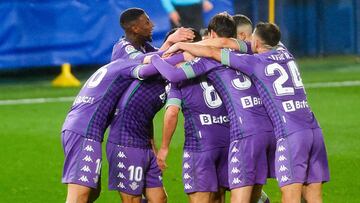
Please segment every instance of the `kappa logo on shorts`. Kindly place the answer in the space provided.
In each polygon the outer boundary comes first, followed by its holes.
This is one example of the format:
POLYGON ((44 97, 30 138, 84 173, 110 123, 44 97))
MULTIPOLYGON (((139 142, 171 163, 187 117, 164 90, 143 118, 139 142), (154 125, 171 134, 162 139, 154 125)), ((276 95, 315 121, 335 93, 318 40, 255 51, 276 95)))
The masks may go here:
POLYGON ((125 154, 123 153, 125 152, 120 151, 117 156, 117 157, 122 158, 127 158, 125 154))
POLYGON ((283 172, 289 169, 283 165, 282 164, 279 170, 279 172, 283 172))
POLYGON ((234 178, 232 182, 232 184, 238 184, 242 182, 239 178, 234 178))
POLYGON ((283 155, 281 155, 278 160, 279 161, 283 161, 287 160, 285 156, 283 155))
POLYGON ((97 176, 93 178, 93 180, 95 184, 98 183, 99 177, 97 176))
POLYGON ((84 165, 81 169, 81 171, 87 172, 91 173, 91 171, 89 167, 90 166, 84 165))
POLYGON ((190 167, 190 166, 186 161, 183 166, 185 170, 186 169, 189 169, 190 167))
POLYGON ((139 186, 136 182, 133 182, 130 184, 129 185, 132 190, 136 190, 139 186))
POLYGON ((126 178, 122 172, 119 172, 118 176, 117 177, 122 179, 126 179, 126 178))
POLYGON ((162 176, 158 176, 160 182, 161 180, 162 182, 163 177, 162 179, 162 176))
POLYGON ((120 183, 116 186, 119 188, 126 189, 125 185, 121 182, 118 182, 120 183))
POLYGON ((240 171, 237 167, 233 167, 231 171, 232 174, 236 173, 234 174, 240 173, 240 171))
POLYGON ((236 158, 238 157, 234 157, 231 159, 231 163, 238 163, 240 161, 236 158))
POLYGON ((184 153, 183 157, 186 158, 190 158, 190 156, 188 152, 184 152, 184 153))
POLYGON ((89 155, 87 155, 81 160, 88 162, 93 162, 93 161, 89 155))
POLYGON ((281 182, 285 182, 290 180, 290 177, 289 179, 286 175, 281 177, 281 182))
POLYGON ((94 150, 92 146, 91 145, 87 145, 84 149, 86 151, 90 152, 94 152, 94 150))
POLYGON ((77 180, 79 180, 83 182, 89 182, 87 176, 83 175, 77 180))
POLYGON ((282 145, 281 144, 278 148, 278 152, 282 152, 286 150, 286 148, 282 145))
POLYGON ((184 187, 185 189, 186 190, 192 189, 192 186, 191 185, 187 183, 187 185, 186 183, 184 187))
POLYGON ((234 146, 231 152, 235 153, 240 151, 235 147, 234 146))
POLYGON ((191 179, 191 176, 187 173, 185 173, 183 177, 185 180, 190 179, 191 179))
POLYGON ((121 169, 125 168, 125 166, 123 162, 119 162, 117 166, 117 167, 121 169))

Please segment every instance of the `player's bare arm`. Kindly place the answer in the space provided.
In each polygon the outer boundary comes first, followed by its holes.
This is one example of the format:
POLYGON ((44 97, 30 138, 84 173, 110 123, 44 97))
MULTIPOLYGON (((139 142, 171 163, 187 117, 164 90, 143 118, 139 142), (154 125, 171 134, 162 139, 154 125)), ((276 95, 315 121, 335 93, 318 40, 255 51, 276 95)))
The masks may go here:
POLYGON ((169 106, 166 110, 164 117, 163 133, 162 138, 162 143, 157 155, 157 162, 161 170, 165 170, 167 166, 166 164, 166 160, 168 153, 171 140, 176 128, 178 120, 178 116, 180 109, 179 107, 175 106, 169 106))
POLYGON ((240 50, 240 48, 237 40, 233 38, 209 38, 196 43, 197 44, 206 46, 210 46, 220 48, 228 48, 236 50, 240 50))
POLYGON ((218 61, 221 61, 221 51, 219 48, 206 46, 192 43, 187 43, 179 42, 169 48, 164 54, 164 56, 167 56, 180 50, 188 52, 192 55, 194 56, 201 57, 207 57, 212 58, 218 61))

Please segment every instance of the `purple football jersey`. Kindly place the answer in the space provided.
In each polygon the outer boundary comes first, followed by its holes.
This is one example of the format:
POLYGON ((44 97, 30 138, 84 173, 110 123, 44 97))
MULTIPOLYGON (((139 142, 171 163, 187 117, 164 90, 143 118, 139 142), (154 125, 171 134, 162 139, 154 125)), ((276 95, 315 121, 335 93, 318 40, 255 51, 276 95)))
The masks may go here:
POLYGON ((198 58, 191 62, 186 63, 180 68, 175 69, 164 65, 164 61, 158 57, 154 57, 152 61, 154 65, 159 71, 164 76, 171 81, 175 82, 189 78, 192 78, 200 75, 207 74, 207 76, 219 94, 227 110, 230 122, 230 141, 242 138, 248 136, 272 131, 273 127, 255 87, 247 76, 239 72, 237 72, 213 60, 205 58, 198 58))
POLYGON ((136 71, 140 67, 146 68, 146 66, 138 65, 142 63, 136 60, 122 60, 120 59, 106 65, 97 70, 87 81, 83 86, 76 98, 67 116, 63 125, 62 130, 68 130, 73 131, 85 137, 93 139, 97 141, 102 141, 105 130, 109 124, 109 120, 115 108, 116 103, 122 94, 131 83, 137 76, 136 71))
POLYGON ((175 105, 181 108, 185 119, 184 127, 185 129, 185 138, 184 149, 191 151, 205 151, 220 147, 229 147, 229 121, 226 110, 221 99, 210 82, 206 81, 206 77, 201 77, 177 83, 170 84, 166 106, 175 105))
POLYGON ((305 91, 297 65, 294 58, 283 46, 279 46, 278 48, 261 54, 249 55, 236 53, 225 49, 221 50, 221 58, 222 64, 228 65, 235 69, 243 72, 251 77, 263 101, 267 111, 273 123, 275 130, 276 138, 284 137, 292 133, 303 129, 314 128, 318 128, 319 125, 315 117, 308 104, 305 91))
POLYGON ((111 60, 112 61, 116 60, 120 58, 125 59, 134 59, 141 55, 145 53, 153 52, 157 51, 157 48, 153 47, 150 43, 146 42, 145 42, 144 46, 139 49, 137 49, 125 38, 121 38, 113 47, 112 55, 111 60))
POLYGON ((116 107, 115 116, 110 125, 110 131, 108 141, 122 146, 144 148, 151 148, 150 140, 153 136, 153 124, 152 122, 155 115, 163 106, 166 98, 165 91, 165 81, 159 77, 154 77, 143 81, 135 80, 128 88, 121 97, 116 107))

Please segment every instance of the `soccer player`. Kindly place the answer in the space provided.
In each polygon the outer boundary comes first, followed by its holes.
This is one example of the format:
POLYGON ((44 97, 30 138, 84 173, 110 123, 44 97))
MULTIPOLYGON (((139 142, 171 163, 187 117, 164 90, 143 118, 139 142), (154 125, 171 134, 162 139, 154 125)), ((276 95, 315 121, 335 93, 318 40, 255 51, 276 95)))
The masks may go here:
MULTIPOLYGON (((62 182, 68 184, 67 203, 78 202, 92 202, 98 197, 100 190, 99 185, 99 178, 101 167, 101 143, 103 139, 103 135, 108 125, 117 101, 126 89, 130 85, 134 78, 151 76, 155 73, 145 71, 150 65, 145 66, 141 64, 141 60, 122 60, 120 59, 106 65, 97 70, 87 81, 82 88, 76 98, 66 118, 62 128, 62 142, 65 155, 65 160, 62 179, 62 182)), ((180 61, 184 60, 182 56, 174 61, 175 64, 180 61)))
POLYGON ((283 45, 278 45, 281 37, 280 29, 275 25, 270 23, 258 23, 253 33, 251 46, 252 50, 259 54, 251 55, 243 55, 222 49, 200 46, 190 44, 182 45, 177 45, 180 49, 188 51, 194 55, 206 57, 211 57, 235 69, 242 71, 253 79, 255 85, 258 90, 274 126, 277 141, 276 160, 275 166, 277 179, 281 189, 283 202, 300 202, 302 194, 307 202, 322 202, 322 183, 329 181, 329 172, 325 145, 321 129, 315 117, 308 104, 306 94, 297 65, 294 58, 288 50, 283 45))
MULTIPOLYGON (((129 8, 123 12, 120 16, 120 25, 125 33, 125 37, 119 39, 119 41, 114 45, 112 54, 111 61, 113 61, 120 58, 125 59, 134 59, 138 56, 144 53, 159 51, 148 42, 152 42, 152 33, 154 25, 145 11, 139 8, 129 8)), ((184 28, 178 28, 175 33, 169 36, 162 46, 159 50, 161 51, 165 50, 174 43, 182 41, 190 40, 194 38, 194 33, 190 29, 184 28)))
POLYGON ((237 29, 237 36, 236 38, 243 41, 249 42, 251 41, 252 27, 252 23, 250 19, 247 16, 239 14, 237 14, 232 16, 235 22, 237 29))
MULTIPOLYGON (((266 183, 267 176, 274 158, 269 152, 274 144, 273 127, 255 87, 251 80, 241 72, 237 72, 212 60, 204 58, 199 58, 183 65, 181 69, 177 69, 167 65, 157 56, 153 56, 152 62, 162 75, 172 82, 177 82, 186 79, 195 77, 203 74, 207 74, 207 78, 210 80, 222 99, 229 115, 230 125, 230 142, 228 165, 229 182, 231 191, 231 202, 257 202, 261 194, 262 185, 266 183)), ((236 27, 234 22, 228 14, 221 13, 213 17, 208 27, 211 37, 235 37, 236 33, 236 27)), ((243 51, 247 51, 247 46, 244 41, 239 43, 243 51)))
MULTIPOLYGON (((168 88, 166 110, 164 117, 163 134, 162 143, 157 156, 158 163, 163 171, 166 167, 166 160, 168 153, 171 140, 177 124, 179 111, 182 110, 185 120, 185 139, 183 157, 183 181, 185 191, 188 195, 190 202, 216 202, 220 203, 225 201, 225 189, 228 188, 227 164, 229 141, 229 121, 227 116, 227 112, 220 98, 211 83, 205 77, 197 78, 179 83, 171 83, 168 88)), ((202 40, 200 34, 198 34, 194 41, 202 40)))

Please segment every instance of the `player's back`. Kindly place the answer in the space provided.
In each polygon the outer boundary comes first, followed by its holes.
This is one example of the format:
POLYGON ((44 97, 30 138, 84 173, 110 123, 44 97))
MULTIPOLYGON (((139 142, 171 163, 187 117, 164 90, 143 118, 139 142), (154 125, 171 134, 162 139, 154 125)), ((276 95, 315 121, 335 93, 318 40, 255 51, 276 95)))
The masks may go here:
POLYGON ((280 46, 277 50, 273 50, 262 54, 255 55, 260 62, 254 69, 255 80, 257 84, 256 86, 264 99, 264 103, 275 126, 277 136, 285 136, 299 130, 307 128, 318 128, 319 126, 314 115, 309 106, 299 70, 294 58, 284 47, 280 46))
POLYGON ((136 61, 130 61, 118 60, 102 67, 95 72, 86 82, 76 97, 63 125, 62 130, 71 130, 85 137, 91 138, 98 141, 102 141, 103 134, 108 125, 109 120, 114 109, 117 101, 132 81, 131 76, 132 69, 141 62, 136 61))
POLYGON ((226 110, 221 99, 210 82, 204 77, 197 78, 181 82, 182 83, 175 84, 181 93, 181 105, 185 120, 184 126, 185 128, 185 142, 184 146, 186 150, 205 151, 222 147, 228 147, 229 143, 229 121, 226 110))
POLYGON ((122 96, 118 102, 116 108, 115 116, 110 125, 110 132, 108 140, 110 142, 124 146, 138 147, 143 148, 150 148, 150 141, 153 131, 152 123, 155 115, 163 106, 165 101, 165 81, 158 77, 153 77, 143 81, 134 80, 122 96))

